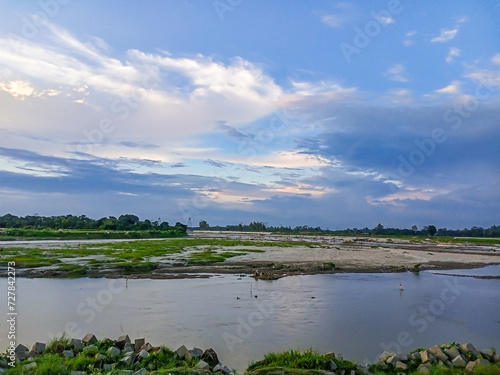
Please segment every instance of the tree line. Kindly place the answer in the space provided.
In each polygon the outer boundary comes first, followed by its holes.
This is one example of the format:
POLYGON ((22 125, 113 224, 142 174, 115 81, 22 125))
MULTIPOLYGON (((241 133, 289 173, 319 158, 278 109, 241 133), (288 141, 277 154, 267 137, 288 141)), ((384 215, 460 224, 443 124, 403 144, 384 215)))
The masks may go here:
POLYGON ((105 217, 96 220, 83 215, 78 216, 72 215, 50 216, 29 215, 21 217, 10 214, 0 216, 0 228, 33 229, 71 229, 94 230, 140 231, 157 230, 163 231, 175 229, 176 230, 186 232, 187 225, 177 222, 174 226, 170 226, 167 221, 162 221, 160 217, 156 221, 147 220, 141 221, 138 216, 131 214, 126 214, 122 215, 117 218, 113 216, 105 217))
POLYGON ((241 223, 237 225, 216 226, 212 227, 208 224, 206 220, 201 220, 197 229, 203 230, 226 231, 270 232, 281 233, 319 233, 337 235, 375 235, 398 236, 414 235, 419 236, 432 236, 469 237, 489 237, 493 238, 500 237, 500 226, 494 225, 488 228, 477 227, 458 229, 437 228, 433 225, 428 225, 419 229, 415 224, 411 229, 387 228, 380 223, 375 227, 371 229, 367 227, 361 228, 349 228, 341 230, 335 230, 323 229, 320 227, 313 227, 306 225, 293 227, 287 226, 269 226, 262 222, 252 222, 248 224, 241 223))

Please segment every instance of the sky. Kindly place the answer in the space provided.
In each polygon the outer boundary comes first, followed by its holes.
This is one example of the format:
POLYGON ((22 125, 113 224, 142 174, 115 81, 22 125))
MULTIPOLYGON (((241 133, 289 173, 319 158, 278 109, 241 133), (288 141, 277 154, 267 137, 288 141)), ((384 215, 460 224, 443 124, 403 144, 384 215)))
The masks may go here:
POLYGON ((95 218, 131 213, 145 219, 198 224, 203 219, 212 226, 260 221, 275 226, 305 225, 333 229, 373 227, 380 223, 387 227, 407 228, 432 224, 444 229, 500 225, 500 0, 455 1, 203 0, 130 1, 29 0, 0 2, 0 215, 85 215, 95 218))

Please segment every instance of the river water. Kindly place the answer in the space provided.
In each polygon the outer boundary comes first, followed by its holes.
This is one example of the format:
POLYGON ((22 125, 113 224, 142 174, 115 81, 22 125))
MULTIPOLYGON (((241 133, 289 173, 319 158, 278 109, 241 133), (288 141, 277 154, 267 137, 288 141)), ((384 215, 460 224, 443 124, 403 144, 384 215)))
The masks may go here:
MULTIPOLYGON (((88 332, 100 337, 116 338, 124 332, 132 338, 144 337, 154 345, 165 345, 175 349, 184 343, 187 347, 214 348, 223 363, 243 371, 251 361, 261 359, 265 352, 311 348, 326 352, 333 351, 360 363, 373 362, 383 350, 407 352, 418 347, 452 342, 471 342, 481 349, 493 346, 500 350, 500 279, 475 279, 420 271, 420 273, 307 275, 283 278, 275 281, 267 281, 234 275, 214 276, 208 279, 155 280, 61 279, 16 279, 17 342, 30 347, 36 341, 46 342, 65 331, 70 337, 82 338, 88 332)), ((5 318, 0 321, 0 348, 7 348, 7 279, 0 279, 0 291, 5 318)), ((500 275, 500 266, 490 266, 477 271, 454 270, 449 273, 500 275)))

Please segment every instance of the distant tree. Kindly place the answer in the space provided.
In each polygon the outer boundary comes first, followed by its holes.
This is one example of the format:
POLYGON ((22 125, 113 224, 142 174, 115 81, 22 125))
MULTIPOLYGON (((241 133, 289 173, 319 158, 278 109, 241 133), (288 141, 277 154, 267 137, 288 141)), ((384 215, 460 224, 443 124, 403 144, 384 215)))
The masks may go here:
POLYGON ((412 228, 413 231, 416 235, 418 230, 418 229, 417 225, 413 225, 412 228))
POLYGON ((373 234, 382 234, 384 229, 384 226, 380 223, 372 230, 373 234))
POLYGON ((430 236, 434 236, 435 235, 437 230, 435 226, 434 225, 430 225, 426 227, 427 231, 430 236))
POLYGON ((203 220, 199 222, 199 226, 201 230, 208 230, 209 228, 209 223, 208 225, 207 221, 203 220))

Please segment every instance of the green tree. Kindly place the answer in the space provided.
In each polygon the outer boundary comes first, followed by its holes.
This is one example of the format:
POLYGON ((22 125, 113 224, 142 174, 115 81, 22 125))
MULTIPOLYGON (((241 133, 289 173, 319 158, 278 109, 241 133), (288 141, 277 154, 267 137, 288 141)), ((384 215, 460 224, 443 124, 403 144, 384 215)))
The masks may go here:
POLYGON ((426 227, 427 231, 430 236, 434 236, 437 230, 435 226, 434 225, 430 225, 426 227))
POLYGON ((201 230, 208 230, 209 228, 209 223, 208 225, 207 221, 203 220, 199 222, 199 226, 201 230))

